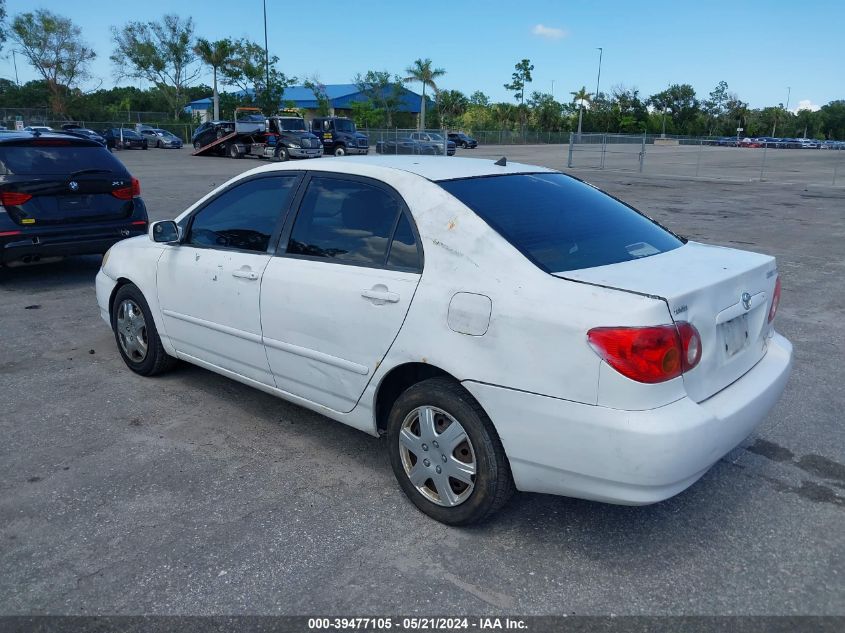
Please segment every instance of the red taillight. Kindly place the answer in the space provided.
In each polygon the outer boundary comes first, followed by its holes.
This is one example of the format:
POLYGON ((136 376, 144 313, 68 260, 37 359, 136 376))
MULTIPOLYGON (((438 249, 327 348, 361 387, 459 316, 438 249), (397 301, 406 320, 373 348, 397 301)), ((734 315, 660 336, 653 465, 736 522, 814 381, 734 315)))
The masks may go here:
POLYGON ((701 339, 695 327, 684 321, 676 324, 646 327, 603 327, 591 329, 588 333, 588 341, 595 352, 612 367, 628 378, 640 382, 653 384, 666 381, 677 377, 696 366, 701 358, 701 339))
POLYGON ((775 287, 773 295, 770 309, 768 317, 768 322, 771 323, 774 319, 776 315, 778 309, 781 296, 781 281, 779 276, 776 281, 775 287))
POLYGON ((133 221, 131 224, 134 226, 146 226, 147 222, 148 221, 142 220, 138 220, 140 221, 133 221))
POLYGON ((141 193, 140 184, 139 180, 133 177, 131 180, 131 185, 114 190, 111 192, 113 196, 123 200, 130 200, 135 197, 139 197, 141 193))
POLYGON ((16 231, 6 231, 0 232, 0 237, 8 237, 13 236, 20 235, 23 233, 19 230, 14 230, 16 231))
POLYGON ((25 193, 4 191, 0 193, 0 203, 4 206, 18 206, 22 205, 31 199, 32 195, 25 193))

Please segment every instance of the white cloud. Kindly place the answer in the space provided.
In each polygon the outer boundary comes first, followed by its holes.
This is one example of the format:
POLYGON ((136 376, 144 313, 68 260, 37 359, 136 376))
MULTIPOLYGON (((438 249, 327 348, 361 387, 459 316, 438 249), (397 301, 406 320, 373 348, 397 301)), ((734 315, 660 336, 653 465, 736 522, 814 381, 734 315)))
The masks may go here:
POLYGON ((810 99, 805 99, 799 101, 797 106, 796 106, 790 110, 796 114, 802 110, 809 110, 813 112, 820 110, 820 106, 813 103, 810 99))
POLYGON ((560 39, 567 36, 568 32, 564 29, 552 27, 548 27, 542 24, 537 24, 532 29, 532 33, 537 36, 549 39, 560 39))

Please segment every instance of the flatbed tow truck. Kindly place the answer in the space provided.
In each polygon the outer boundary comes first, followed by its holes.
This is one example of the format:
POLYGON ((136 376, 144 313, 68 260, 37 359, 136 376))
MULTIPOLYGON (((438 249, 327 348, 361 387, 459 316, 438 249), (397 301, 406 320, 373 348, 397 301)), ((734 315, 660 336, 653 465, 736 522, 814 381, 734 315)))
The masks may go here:
POLYGON ((222 154, 234 159, 249 156, 283 161, 292 158, 318 158, 324 154, 321 140, 309 132, 300 114, 286 112, 265 118, 260 108, 240 107, 234 110, 234 130, 195 150, 192 155, 196 156, 201 155, 222 154))

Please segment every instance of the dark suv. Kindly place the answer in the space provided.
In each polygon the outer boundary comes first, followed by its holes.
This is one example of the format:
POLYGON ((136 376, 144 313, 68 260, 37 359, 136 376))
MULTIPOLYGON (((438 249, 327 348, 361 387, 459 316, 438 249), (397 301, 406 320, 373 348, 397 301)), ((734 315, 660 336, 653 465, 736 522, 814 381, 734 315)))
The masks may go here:
POLYGON ((461 131, 457 133, 448 133, 448 139, 453 142, 459 147, 466 149, 473 149, 477 147, 478 143, 476 139, 467 135, 461 131))
POLYGON ((140 196, 140 183, 130 175, 125 166, 101 144, 91 140, 60 133, 36 134, 21 132, 0 135, 0 265, 35 262, 57 256, 104 253, 118 240, 147 232, 148 219, 146 208, 140 196))

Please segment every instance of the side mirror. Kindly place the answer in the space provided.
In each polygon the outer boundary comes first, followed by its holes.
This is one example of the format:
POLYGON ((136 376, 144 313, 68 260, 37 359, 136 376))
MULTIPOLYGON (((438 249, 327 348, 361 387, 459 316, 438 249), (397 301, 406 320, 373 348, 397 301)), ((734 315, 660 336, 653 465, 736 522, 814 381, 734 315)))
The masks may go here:
POLYGON ((168 220, 154 222, 150 225, 149 236, 152 241, 159 243, 174 243, 178 242, 180 238, 178 226, 175 221, 168 220))

